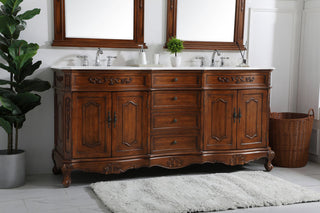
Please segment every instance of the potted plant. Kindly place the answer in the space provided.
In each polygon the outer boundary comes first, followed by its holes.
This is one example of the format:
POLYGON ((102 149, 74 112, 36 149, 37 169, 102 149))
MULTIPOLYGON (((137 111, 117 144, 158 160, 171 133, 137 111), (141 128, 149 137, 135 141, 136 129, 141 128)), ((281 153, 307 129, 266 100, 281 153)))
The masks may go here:
POLYGON ((183 41, 174 37, 172 37, 167 43, 167 47, 169 52, 173 53, 175 56, 171 58, 171 63, 173 67, 177 67, 180 66, 181 62, 181 57, 176 54, 180 52, 184 49, 183 42, 183 41))
POLYGON ((26 21, 32 18, 40 13, 40 9, 33 9, 20 14, 21 9, 20 5, 23 0, 0 0, 1 4, 0 11, 0 56, 2 59, 0 65, 0 71, 7 71, 9 79, 0 79, 0 126, 5 130, 8 135, 8 145, 6 150, 0 150, 0 188, 13 188, 24 184, 25 178, 25 152, 18 149, 18 130, 22 128, 23 124, 26 119, 26 113, 40 104, 41 97, 33 92, 41 92, 50 89, 50 83, 36 78, 32 79, 29 77, 41 66, 41 61, 33 62, 33 56, 36 55, 39 46, 34 43, 29 43, 23 40, 19 40, 20 33, 25 29, 26 21))

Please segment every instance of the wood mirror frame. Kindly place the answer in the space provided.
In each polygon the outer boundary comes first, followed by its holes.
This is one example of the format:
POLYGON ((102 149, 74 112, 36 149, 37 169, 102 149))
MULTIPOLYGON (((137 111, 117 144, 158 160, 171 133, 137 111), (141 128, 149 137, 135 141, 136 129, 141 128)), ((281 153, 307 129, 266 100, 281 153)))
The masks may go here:
POLYGON ((54 0, 54 38, 52 46, 59 46, 82 47, 94 47, 117 48, 139 48, 138 44, 139 45, 143 44, 146 48, 144 41, 144 0, 134 0, 134 34, 133 32, 134 37, 133 40, 113 39, 104 39, 82 38, 67 38, 65 34, 65 0, 54 0))
MULTIPOLYGON (((238 43, 241 49, 245 49, 243 42, 244 25, 245 13, 245 6, 246 0, 236 0, 236 4, 234 34, 234 38, 233 42, 217 42, 195 41, 184 41, 184 45, 185 49, 192 49, 209 50, 213 50, 217 49, 222 50, 238 50, 239 48, 237 44, 238 43)), ((177 25, 177 4, 178 0, 167 0, 167 31, 165 48, 168 41, 171 37, 176 37, 177 25)))

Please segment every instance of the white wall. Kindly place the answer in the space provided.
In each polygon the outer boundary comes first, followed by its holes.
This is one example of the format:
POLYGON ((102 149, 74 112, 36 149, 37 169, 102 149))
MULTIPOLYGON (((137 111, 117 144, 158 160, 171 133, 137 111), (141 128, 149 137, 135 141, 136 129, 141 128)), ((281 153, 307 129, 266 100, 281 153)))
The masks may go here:
POLYGON ((303 12, 302 27, 303 25, 302 32, 300 62, 300 69, 298 89, 299 93, 298 94, 297 110, 300 112, 306 112, 309 108, 313 108, 315 111, 315 117, 310 147, 310 158, 315 161, 320 162, 320 123, 319 119, 320 97, 320 45, 320 0, 306 0, 304 10, 303 12))
MULTIPOLYGON (((295 111, 297 86, 297 59, 299 47, 301 0, 247 0, 247 16, 245 36, 249 35, 249 65, 264 66, 272 66, 277 68, 272 77, 273 84, 272 95, 272 111, 295 111)), ((23 10, 41 8, 41 14, 28 22, 27 30, 22 34, 22 39, 38 43, 41 47, 35 59, 42 60, 43 64, 36 76, 52 82, 53 76, 50 66, 60 64, 80 64, 79 60, 75 56, 84 54, 89 56, 90 62, 93 63, 96 49, 92 48, 70 48, 50 47, 53 39, 53 0, 25 0, 22 5, 23 10)), ((54 142, 54 114, 53 89, 42 94, 42 105, 37 108, 27 115, 27 120, 20 134, 21 147, 27 151, 27 173, 50 173, 52 168, 51 153, 54 142)), ((166 0, 145 0, 145 41, 149 47, 147 54, 150 61, 154 52, 161 52, 160 62, 169 66, 169 53, 162 49, 165 41, 166 27, 166 0)), ((109 49, 104 49, 104 57, 108 55, 118 55, 115 64, 133 64, 137 62, 137 50, 109 49)), ((212 51, 186 51, 182 55, 184 64, 188 65, 194 57, 203 56, 210 62, 212 51)), ((233 65, 238 62, 241 55, 237 52, 224 51, 224 54, 230 57, 229 65, 233 65)), ((0 137, 2 149, 6 146, 6 136, 2 130, 0 137)), ((212 25, 214 28, 214 22, 219 20, 213 20, 212 25)), ((1 72, 0 77, 5 76, 1 72)))
POLYGON ((297 86, 299 66, 299 53, 300 41, 301 19, 302 10, 303 6, 302 1, 297 0, 275 1, 269 0, 267 1, 255 0, 248 1, 249 5, 249 35, 248 33, 250 47, 249 48, 249 64, 255 66, 272 66, 276 68, 272 75, 271 111, 278 112, 296 111, 297 86))

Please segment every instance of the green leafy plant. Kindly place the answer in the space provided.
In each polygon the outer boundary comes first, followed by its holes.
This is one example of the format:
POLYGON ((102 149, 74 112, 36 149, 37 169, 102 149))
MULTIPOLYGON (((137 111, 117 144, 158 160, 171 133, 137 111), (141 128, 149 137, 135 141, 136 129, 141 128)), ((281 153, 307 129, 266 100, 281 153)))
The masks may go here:
POLYGON ((169 51, 177 56, 177 53, 182 51, 184 49, 183 42, 183 41, 174 37, 173 37, 167 42, 167 46, 168 50, 169 51))
POLYGON ((5 130, 8 135, 8 154, 18 153, 18 130, 22 128, 23 124, 26 119, 26 113, 41 104, 41 97, 33 92, 42 92, 48 90, 50 87, 50 83, 36 78, 32 79, 29 77, 41 66, 41 61, 33 62, 33 58, 36 54, 39 48, 37 44, 33 43, 29 43, 23 40, 18 40, 20 33, 26 28, 26 21, 32 18, 40 13, 40 9, 33 9, 20 14, 21 9, 20 5, 24 0, 0 0, 2 4, 0 8, 0 56, 5 62, 0 64, 0 71, 7 71, 10 75, 10 80, 0 79, 0 126, 5 130), (15 145, 13 148, 13 129, 15 129, 15 145))

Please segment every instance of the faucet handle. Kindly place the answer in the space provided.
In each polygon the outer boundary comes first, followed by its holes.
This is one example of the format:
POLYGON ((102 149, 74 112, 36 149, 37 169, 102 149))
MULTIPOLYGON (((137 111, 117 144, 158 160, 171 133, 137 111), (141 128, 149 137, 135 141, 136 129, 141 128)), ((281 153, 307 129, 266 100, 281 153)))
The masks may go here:
POLYGON ((221 61, 221 65, 219 66, 223 67, 225 63, 224 59, 225 60, 230 58, 229 57, 225 57, 224 56, 220 57, 221 61))
POLYGON ((201 61, 201 65, 199 66, 203 67, 204 66, 205 58, 206 57, 197 57, 194 59, 200 59, 201 61))
POLYGON ((107 56, 107 65, 108 67, 111 66, 111 59, 115 59, 118 57, 116 56, 107 56))
POLYGON ((88 56, 86 55, 78 55, 77 58, 80 58, 81 62, 81 65, 84 66, 88 66, 89 65, 88 56))

